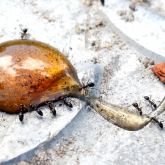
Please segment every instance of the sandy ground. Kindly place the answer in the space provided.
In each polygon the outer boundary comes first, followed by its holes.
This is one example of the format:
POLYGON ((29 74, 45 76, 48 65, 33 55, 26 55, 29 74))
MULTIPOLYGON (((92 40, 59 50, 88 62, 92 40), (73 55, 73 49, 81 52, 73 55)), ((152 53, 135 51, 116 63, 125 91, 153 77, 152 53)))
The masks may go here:
MULTIPOLYGON (((150 69, 154 63, 152 59, 148 59, 140 53, 133 47, 127 44, 124 39, 119 36, 113 31, 109 21, 110 16, 104 16, 105 13, 98 1, 93 1, 91 5, 84 1, 71 0, 51 1, 42 0, 38 1, 33 0, 27 1, 22 1, 16 0, 12 2, 8 0, 3 4, 2 9, 7 5, 10 10, 5 11, 1 11, 1 26, 3 27, 1 31, 2 35, 0 39, 2 41, 20 37, 19 29, 25 27, 29 29, 30 37, 39 40, 46 42, 56 47, 66 54, 77 70, 82 81, 95 81, 96 87, 90 93, 99 97, 108 102, 117 104, 123 106, 127 106, 133 111, 137 111, 130 105, 134 102, 138 102, 143 109, 144 113, 151 112, 151 107, 142 99, 146 95, 151 96, 158 105, 164 96, 164 85, 160 83, 158 79, 153 75, 150 69), (12 16, 9 22, 7 17, 12 16), (10 14, 13 12, 15 15, 10 14)), ((134 132, 129 132, 121 129, 109 123, 93 111, 86 107, 82 107, 81 112, 74 108, 73 111, 79 114, 56 136, 52 135, 53 139, 49 138, 45 140, 47 143, 42 144, 36 148, 26 153, 22 151, 22 155, 3 164, 13 164, 24 165, 28 164, 59 165, 63 164, 74 165, 80 164, 83 165, 91 164, 104 165, 112 164, 117 165, 134 165, 142 164, 163 165, 165 161, 164 153, 165 141, 165 131, 160 129, 155 123, 152 123, 140 131, 134 132)), ((46 124, 39 132, 47 132, 47 129, 51 127, 53 131, 56 129, 49 126, 50 121, 44 120, 46 124)), ((29 124, 26 129, 27 129, 30 137, 33 137, 33 132, 36 128, 29 127, 29 124)), ((34 114, 32 119, 27 119, 28 123, 31 121, 37 122, 38 118, 34 119, 34 114)), ((75 103, 79 108, 83 106, 79 102, 75 103)), ((165 115, 161 115, 159 120, 164 120, 165 115)), ((37 140, 43 138, 38 134, 37 140)), ((8 149, 7 154, 13 151, 8 149)), ((33 141, 34 147, 37 142, 33 141)), ((63 121, 66 125, 69 122, 63 121)), ((67 111, 65 110, 61 113, 63 114, 67 111)), ((11 123, 12 117, 9 120, 11 123)))

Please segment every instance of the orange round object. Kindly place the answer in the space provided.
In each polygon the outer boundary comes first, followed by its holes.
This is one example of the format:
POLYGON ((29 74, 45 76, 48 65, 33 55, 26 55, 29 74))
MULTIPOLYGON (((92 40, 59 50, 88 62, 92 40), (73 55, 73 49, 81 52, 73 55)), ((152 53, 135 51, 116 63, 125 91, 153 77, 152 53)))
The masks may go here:
POLYGON ((151 67, 152 70, 155 74, 156 75, 158 76, 161 82, 165 83, 165 62, 161 62, 163 63, 156 64, 152 69, 151 67))
POLYGON ((26 40, 14 40, 0 44, 0 110, 5 112, 12 113, 19 113, 21 106, 25 106, 27 108, 30 106, 37 106, 43 102, 57 99, 62 96, 74 95, 78 92, 81 85, 79 81, 75 70, 69 61, 65 57, 65 56, 56 49, 44 43, 38 41, 26 40))

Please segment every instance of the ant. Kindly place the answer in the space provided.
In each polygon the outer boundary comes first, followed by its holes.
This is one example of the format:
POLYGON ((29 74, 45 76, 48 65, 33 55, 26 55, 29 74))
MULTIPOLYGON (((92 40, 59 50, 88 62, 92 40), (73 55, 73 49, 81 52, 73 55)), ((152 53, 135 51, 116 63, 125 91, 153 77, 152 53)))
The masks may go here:
POLYGON ((144 99, 148 101, 153 107, 155 110, 157 107, 157 106, 153 101, 152 102, 148 96, 144 96, 144 99))
POLYGON ((72 108, 73 108, 73 106, 71 102, 67 101, 64 99, 63 102, 67 107, 72 108))
MULTIPOLYGON (((73 108, 73 106, 71 102, 67 100, 63 97, 59 98, 59 100, 63 102, 67 107, 72 108, 73 108)), ((61 102, 59 105, 60 106, 62 106, 61 102)))
POLYGON ((82 88, 84 89, 90 87, 94 87, 95 84, 93 83, 88 83, 88 84, 83 86, 82 88))
POLYGON ((23 29, 22 30, 21 35, 21 39, 26 39, 28 30, 29 29, 25 28, 23 29))
POLYGON ((100 0, 102 5, 104 6, 105 2, 104 0, 100 0))
POLYGON ((22 122, 24 118, 24 115, 25 111, 29 110, 29 111, 33 109, 34 110, 41 116, 43 116, 43 112, 39 109, 34 109, 36 108, 31 105, 30 105, 28 110, 24 105, 21 105, 21 110, 19 114, 19 120, 22 122))
POLYGON ((53 115, 54 116, 56 116, 56 111, 54 107, 53 102, 50 101, 46 103, 53 115))
MULTIPOLYGON (((132 105, 139 111, 140 115, 142 115, 142 108, 139 107, 138 103, 133 103, 132 105)), ((163 129, 163 123, 159 121, 155 118, 152 118, 152 120, 158 124, 161 129, 163 129)))
POLYGON ((156 122, 159 126, 162 130, 163 128, 163 123, 159 121, 155 118, 152 118, 152 120, 156 122))
POLYGON ((133 103, 132 105, 138 110, 140 115, 142 115, 142 108, 139 107, 138 103, 133 103))

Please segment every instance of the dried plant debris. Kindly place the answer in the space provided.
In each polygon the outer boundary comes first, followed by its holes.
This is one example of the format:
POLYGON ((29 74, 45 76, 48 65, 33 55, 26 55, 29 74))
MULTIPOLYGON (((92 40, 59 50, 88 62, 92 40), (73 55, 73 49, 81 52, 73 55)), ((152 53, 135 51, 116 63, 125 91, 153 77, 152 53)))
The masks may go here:
POLYGON ((161 62, 163 63, 156 64, 153 68, 151 68, 155 75, 158 76, 161 82, 165 83, 165 62, 161 62))
POLYGON ((143 58, 141 57, 137 60, 139 60, 139 62, 143 64, 145 68, 147 68, 155 64, 154 60, 152 60, 148 58, 143 58))
POLYGON ((134 21, 134 16, 132 11, 130 10, 120 10, 118 11, 117 12, 117 13, 121 18, 123 20, 126 22, 130 22, 134 21))

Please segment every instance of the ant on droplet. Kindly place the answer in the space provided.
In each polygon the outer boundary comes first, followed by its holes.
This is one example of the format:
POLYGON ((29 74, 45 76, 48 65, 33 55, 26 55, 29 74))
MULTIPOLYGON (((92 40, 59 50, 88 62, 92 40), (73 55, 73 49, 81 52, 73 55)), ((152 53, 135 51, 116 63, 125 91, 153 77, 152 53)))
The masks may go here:
POLYGON ((157 107, 157 106, 153 101, 152 102, 148 96, 144 96, 144 99, 148 101, 153 107, 155 110, 157 107))
POLYGON ((91 82, 89 83, 88 84, 83 86, 82 88, 84 89, 90 87, 94 87, 95 85, 95 84, 91 82))

